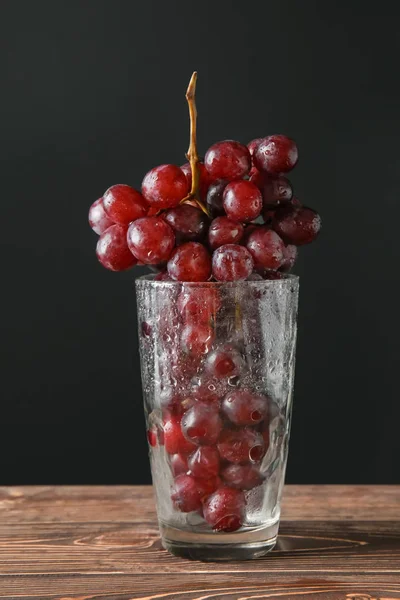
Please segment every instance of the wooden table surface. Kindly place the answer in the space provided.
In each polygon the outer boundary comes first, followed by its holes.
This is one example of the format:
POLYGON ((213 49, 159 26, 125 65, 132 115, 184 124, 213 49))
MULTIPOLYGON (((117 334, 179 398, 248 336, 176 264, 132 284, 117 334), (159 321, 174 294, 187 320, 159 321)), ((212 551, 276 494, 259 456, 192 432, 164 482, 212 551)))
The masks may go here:
POLYGON ((400 599, 400 486, 286 486, 278 548, 264 558, 247 562, 205 563, 188 561, 170 556, 161 546, 157 526, 151 487, 24 487, 0 488, 0 599, 106 600, 151 599, 244 600, 268 598, 292 599, 400 599))

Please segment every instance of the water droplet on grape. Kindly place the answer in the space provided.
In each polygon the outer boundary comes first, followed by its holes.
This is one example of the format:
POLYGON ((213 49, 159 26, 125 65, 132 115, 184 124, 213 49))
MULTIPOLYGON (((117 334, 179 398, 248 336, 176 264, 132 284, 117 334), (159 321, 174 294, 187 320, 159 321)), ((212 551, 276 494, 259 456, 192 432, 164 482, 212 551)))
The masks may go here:
POLYGON ((239 385, 240 381, 240 380, 239 376, 233 376, 228 378, 228 385, 233 387, 237 387, 239 385))

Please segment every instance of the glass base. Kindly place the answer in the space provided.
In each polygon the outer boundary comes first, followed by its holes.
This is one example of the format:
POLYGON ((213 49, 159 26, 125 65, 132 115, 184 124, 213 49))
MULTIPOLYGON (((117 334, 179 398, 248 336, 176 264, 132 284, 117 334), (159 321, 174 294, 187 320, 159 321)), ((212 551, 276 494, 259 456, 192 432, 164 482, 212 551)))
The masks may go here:
POLYGON ((210 561, 249 560, 264 556, 273 549, 276 543, 279 524, 279 520, 272 524, 258 528, 250 528, 232 533, 219 533, 184 531, 160 523, 162 546, 173 555, 193 560, 210 561))

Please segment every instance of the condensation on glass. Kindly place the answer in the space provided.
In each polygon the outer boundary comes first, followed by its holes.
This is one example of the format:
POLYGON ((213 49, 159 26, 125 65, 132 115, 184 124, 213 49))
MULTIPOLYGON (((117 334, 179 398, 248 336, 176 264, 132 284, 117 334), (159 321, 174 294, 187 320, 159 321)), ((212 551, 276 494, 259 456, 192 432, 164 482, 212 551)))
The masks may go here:
MULTIPOLYGON (((136 281, 139 340, 144 404, 149 440, 150 458, 162 543, 172 553, 190 558, 205 560, 249 559, 263 555, 274 547, 279 526, 281 493, 283 488, 288 448, 294 375, 298 294, 298 277, 289 275, 280 280, 225 283, 185 283, 154 281, 153 275, 141 278, 136 281), (266 397, 268 404, 268 416, 252 428, 262 434, 265 444, 264 457, 254 463, 261 473, 261 483, 249 490, 243 490, 244 504, 241 527, 234 531, 216 531, 203 517, 203 508, 183 513, 171 499, 175 480, 171 468, 171 455, 166 451, 163 432, 166 421, 174 411, 179 417, 195 403, 204 400, 204 388, 220 404, 232 390, 246 390, 266 397), (232 352, 241 360, 233 375, 209 372, 210 354, 220 351, 232 352), (194 327, 194 339, 196 343, 196 326, 211 327, 212 335, 208 342, 197 348, 181 338, 187 324, 194 327)), ((240 429, 221 412, 222 431, 240 429)), ((221 474, 230 462, 221 458, 221 474)), ((226 485, 219 474, 218 485, 226 485)), ((218 441, 213 445, 218 449, 218 441)))

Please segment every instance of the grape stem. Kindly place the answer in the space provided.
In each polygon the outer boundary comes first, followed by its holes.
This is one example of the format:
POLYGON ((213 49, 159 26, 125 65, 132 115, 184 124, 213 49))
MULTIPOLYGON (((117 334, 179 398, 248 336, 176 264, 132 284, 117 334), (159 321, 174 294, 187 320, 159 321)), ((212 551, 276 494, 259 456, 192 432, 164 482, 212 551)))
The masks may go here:
POLYGON ((207 209, 203 202, 200 199, 199 191, 200 179, 200 173, 198 165, 199 159, 197 148, 197 111, 195 99, 197 76, 197 72, 193 72, 186 94, 186 98, 188 103, 190 120, 190 142, 188 151, 186 156, 190 163, 192 178, 192 184, 190 193, 181 201, 181 204, 194 200, 202 211, 208 216, 209 216, 207 209))

